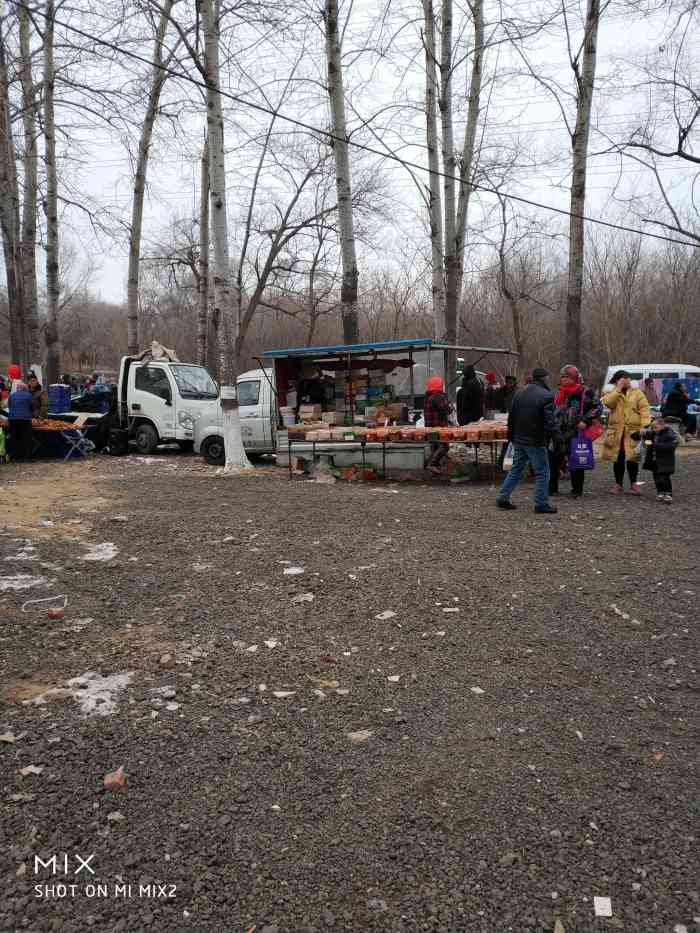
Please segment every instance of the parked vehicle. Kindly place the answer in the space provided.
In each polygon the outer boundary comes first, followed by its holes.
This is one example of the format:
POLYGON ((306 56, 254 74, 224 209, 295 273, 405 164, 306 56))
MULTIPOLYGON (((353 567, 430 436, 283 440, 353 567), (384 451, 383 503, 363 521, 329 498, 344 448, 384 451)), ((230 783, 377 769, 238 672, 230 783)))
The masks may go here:
MULTIPOLYGON (((276 410, 273 386, 274 375, 273 370, 259 368, 241 374, 237 380, 238 396, 242 441, 247 452, 253 454, 270 454, 276 452, 276 410)), ((201 418, 196 422, 194 430, 194 449, 196 453, 201 453, 207 463, 214 465, 222 465, 225 461, 225 451, 222 430, 222 412, 218 402, 209 419, 201 418)))
POLYGON ((126 356, 121 359, 118 386, 118 406, 120 427, 128 430, 130 438, 134 440, 140 453, 151 454, 162 444, 175 442, 183 449, 192 449, 196 424, 201 420, 208 425, 221 417, 218 387, 204 366, 165 360, 141 360, 126 356))
MULTIPOLYGON (((631 379, 642 388, 645 379, 650 378, 659 382, 661 387, 665 384, 690 381, 694 386, 700 378, 700 367, 691 364, 675 363, 671 364, 665 363, 623 363, 610 365, 607 369, 603 386, 610 384, 611 379, 615 372, 622 369, 629 372, 631 379)), ((697 393, 690 392, 692 397, 697 397, 697 393)))

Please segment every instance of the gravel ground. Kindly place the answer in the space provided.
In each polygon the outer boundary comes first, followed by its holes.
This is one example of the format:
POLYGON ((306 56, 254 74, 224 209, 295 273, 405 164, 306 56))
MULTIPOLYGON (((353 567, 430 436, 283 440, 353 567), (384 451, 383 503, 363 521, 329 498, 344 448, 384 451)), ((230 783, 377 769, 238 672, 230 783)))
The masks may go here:
POLYGON ((607 495, 609 468, 595 470, 584 500, 560 499, 557 517, 533 515, 529 488, 517 492, 518 512, 499 512, 489 486, 430 484, 323 485, 261 470, 246 478, 223 478, 190 457, 176 456, 0 468, 0 490, 9 516, 0 520, 0 930, 222 933, 324 931, 403 931, 691 933, 700 929, 697 829, 697 742, 698 452, 681 452, 674 506, 658 505, 648 484, 642 501, 607 495), (64 620, 50 621, 45 606, 25 601, 61 594, 69 597, 64 620), (129 778, 124 790, 105 790, 102 777, 122 764, 129 778), (593 897, 611 898, 612 917, 596 917, 593 897), (40 863, 59 853, 55 874, 40 863))

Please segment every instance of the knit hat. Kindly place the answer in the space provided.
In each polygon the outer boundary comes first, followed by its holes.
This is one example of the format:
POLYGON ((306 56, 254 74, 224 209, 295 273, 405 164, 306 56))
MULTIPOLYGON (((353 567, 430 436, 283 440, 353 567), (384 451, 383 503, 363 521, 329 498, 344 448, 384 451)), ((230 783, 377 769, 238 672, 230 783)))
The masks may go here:
POLYGON ((485 378, 488 383, 497 383, 497 374, 493 371, 489 371, 485 373, 485 378))
POLYGON ((438 376, 433 376, 428 378, 426 382, 426 392, 442 392, 444 389, 444 383, 442 378, 438 376))
POLYGON ((567 377, 577 384, 583 383, 583 379, 579 369, 575 366, 567 363, 560 371, 560 377, 567 377))
POLYGON ((11 380, 20 379, 21 377, 21 369, 19 365, 15 364, 10 364, 8 367, 8 376, 11 380))

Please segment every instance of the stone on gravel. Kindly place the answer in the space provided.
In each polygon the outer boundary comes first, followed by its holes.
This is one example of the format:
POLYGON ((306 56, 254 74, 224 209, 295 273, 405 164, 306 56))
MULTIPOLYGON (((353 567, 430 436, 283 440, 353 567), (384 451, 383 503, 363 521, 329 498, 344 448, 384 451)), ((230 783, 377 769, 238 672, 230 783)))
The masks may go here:
POLYGON ((115 771, 110 772, 105 775, 103 781, 104 787, 108 790, 119 790, 124 788, 127 783, 127 776, 124 770, 124 766, 120 765, 115 771))
POLYGON ((371 910, 382 912, 386 911, 388 908, 387 902, 383 899, 379 898, 371 898, 367 900, 367 907, 371 910))
POLYGON ((471 692, 475 694, 476 695, 482 695, 486 692, 481 688, 477 686, 475 687, 470 688, 471 692))
POLYGON ((19 769, 20 775, 24 777, 31 775, 40 775, 44 770, 43 766, 29 765, 19 769))
POLYGON ((315 598, 314 593, 303 593, 305 594, 300 594, 292 598, 291 602, 294 604, 309 603, 313 602, 315 598))
POLYGON ((114 823, 124 821, 125 819, 124 815, 119 811, 112 811, 106 817, 107 821, 114 823))
POLYGON ((280 699, 287 698, 295 695, 296 691, 273 691, 273 696, 280 699))
POLYGON ((676 666, 676 660, 673 656, 663 661, 663 665, 661 665, 665 668, 670 668, 676 666))
POLYGON ((369 730, 359 730, 359 731, 347 733, 347 737, 350 739, 351 743, 356 745, 365 743, 373 736, 373 732, 369 730))
POLYGON ((385 610, 374 617, 378 620, 383 621, 388 620, 397 616, 397 612, 389 610, 385 610))
POLYGON ((511 867, 518 862, 520 857, 517 853, 511 851, 504 854, 499 860, 499 864, 504 867, 511 867))
POLYGON ((159 661, 160 666, 166 669, 171 669, 175 667, 175 659, 173 655, 169 653, 167 653, 160 656, 159 661))

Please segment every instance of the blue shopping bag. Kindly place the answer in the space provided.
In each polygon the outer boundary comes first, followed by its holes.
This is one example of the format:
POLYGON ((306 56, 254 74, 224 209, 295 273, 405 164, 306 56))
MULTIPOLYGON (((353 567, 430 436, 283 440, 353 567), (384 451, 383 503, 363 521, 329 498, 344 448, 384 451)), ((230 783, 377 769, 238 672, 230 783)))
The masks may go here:
POLYGON ((569 451, 569 471, 590 470, 594 469, 595 464, 592 441, 581 432, 571 440, 569 451))

